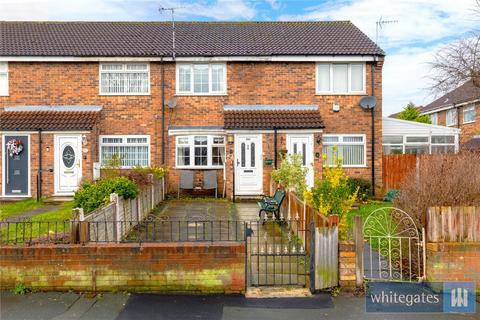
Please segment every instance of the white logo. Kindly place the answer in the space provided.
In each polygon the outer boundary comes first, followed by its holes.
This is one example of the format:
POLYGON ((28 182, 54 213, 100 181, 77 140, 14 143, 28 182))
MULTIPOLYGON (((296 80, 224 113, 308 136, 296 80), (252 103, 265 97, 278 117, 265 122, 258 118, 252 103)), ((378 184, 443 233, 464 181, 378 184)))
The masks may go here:
POLYGON ((468 290, 463 288, 455 288, 451 290, 451 306, 454 307, 468 307, 468 290))

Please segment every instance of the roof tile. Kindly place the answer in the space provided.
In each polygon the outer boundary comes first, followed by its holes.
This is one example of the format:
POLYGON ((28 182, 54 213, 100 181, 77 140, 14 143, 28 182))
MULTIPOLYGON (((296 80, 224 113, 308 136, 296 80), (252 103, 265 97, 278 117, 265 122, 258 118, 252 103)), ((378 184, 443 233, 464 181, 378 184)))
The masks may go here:
POLYGON ((314 129, 325 128, 319 112, 314 110, 242 110, 238 111, 224 111, 224 129, 253 129, 257 130, 268 129, 314 129))
POLYGON ((27 130, 36 130, 40 129, 45 130, 71 131, 76 130, 92 130, 97 120, 100 113, 99 111, 4 111, 0 113, 0 130, 10 131, 27 130))

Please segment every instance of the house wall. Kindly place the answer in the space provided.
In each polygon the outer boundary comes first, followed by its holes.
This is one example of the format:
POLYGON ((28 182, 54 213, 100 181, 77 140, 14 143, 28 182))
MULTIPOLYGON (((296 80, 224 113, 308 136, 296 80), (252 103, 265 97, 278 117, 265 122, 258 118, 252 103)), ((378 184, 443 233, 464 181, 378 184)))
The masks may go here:
MULTIPOLYGON (((367 167, 347 169, 349 175, 370 179, 371 149, 371 113, 361 109, 358 104, 363 95, 315 95, 315 62, 229 62, 227 66, 227 95, 219 96, 177 96, 177 106, 173 109, 166 108, 165 117, 165 129, 170 125, 184 125, 223 126, 223 105, 228 104, 319 104, 319 112, 325 123, 324 134, 332 133, 343 134, 356 133, 367 134, 367 167), (332 103, 340 104, 341 110, 337 114, 332 111, 332 103)), ((9 97, 0 97, 0 106, 21 105, 99 105, 103 107, 98 125, 98 134, 145 134, 151 136, 151 165, 161 165, 161 63, 150 63, 150 96, 99 96, 99 64, 91 62, 53 63, 38 63, 9 62, 9 97)), ((375 69, 375 92, 377 103, 375 123, 376 143, 375 149, 376 157, 375 164, 376 184, 381 187, 382 123, 382 72, 383 61, 379 61, 375 69)), ((174 169, 175 159, 175 143, 173 137, 166 137, 166 164, 172 169, 167 180, 171 191, 176 192, 178 179, 174 169)), ((175 63, 165 63, 165 100, 175 97, 175 63)), ((370 64, 366 65, 366 93, 371 94, 371 71, 370 64)), ((92 150, 91 162, 98 161, 98 151, 92 150)), ((92 172, 92 167, 87 167, 88 171, 92 172)), ((267 166, 263 172, 270 170, 267 166)), ((264 158, 273 156, 267 154, 264 158)), ((86 173, 84 177, 92 176, 86 173)))
POLYGON ((17 283, 22 283, 31 288, 43 291, 114 291, 211 294, 212 293, 243 293, 245 289, 245 242, 217 242, 213 243, 156 243, 126 244, 62 245, 41 245, 30 247, 0 246, 0 274, 0 289, 13 289, 17 283))
MULTIPOLYGON (((473 136, 480 134, 480 103, 475 103, 476 113, 476 117, 475 122, 469 123, 464 123, 463 118, 463 112, 464 106, 458 107, 458 125, 453 126, 461 129, 462 131, 460 135, 460 145, 464 144, 464 143, 473 138, 473 136)), ((446 126, 446 115, 447 111, 445 110, 443 111, 437 112, 438 116, 438 125, 446 126)))

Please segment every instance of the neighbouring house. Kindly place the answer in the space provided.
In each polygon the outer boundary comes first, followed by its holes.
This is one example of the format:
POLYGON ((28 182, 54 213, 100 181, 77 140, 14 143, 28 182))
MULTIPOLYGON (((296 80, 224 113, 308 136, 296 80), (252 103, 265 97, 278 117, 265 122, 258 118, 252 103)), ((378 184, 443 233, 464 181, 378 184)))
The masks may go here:
POLYGON ((473 81, 468 81, 457 88, 447 93, 419 110, 421 114, 428 114, 433 124, 458 128, 462 130, 460 136, 460 145, 462 145, 471 139, 476 135, 480 134, 480 88, 473 85, 473 81))
POLYGON ((436 154, 455 153, 459 151, 459 138, 461 130, 457 128, 421 123, 393 118, 391 117, 383 117, 383 128, 382 135, 383 155, 394 154, 436 154))
POLYGON ((202 186, 203 170, 217 170, 219 192, 230 198, 234 195, 259 195, 269 192, 271 170, 281 161, 279 154, 302 153, 304 165, 309 168, 308 185, 322 175, 323 153, 330 162, 335 145, 342 158, 345 169, 352 176, 371 179, 373 170, 377 187, 381 187, 382 167, 382 71, 384 52, 352 23, 344 21, 325 22, 180 22, 175 25, 175 44, 172 40, 172 25, 164 22, 0 22, 0 133, 2 144, 1 197, 71 196, 83 180, 98 178, 112 155, 120 155, 123 170, 139 166, 168 165, 167 187, 172 193, 177 191, 180 170, 194 170, 196 186, 202 186), (372 113, 359 107, 360 98, 370 95, 377 97, 374 156, 372 157, 372 113))

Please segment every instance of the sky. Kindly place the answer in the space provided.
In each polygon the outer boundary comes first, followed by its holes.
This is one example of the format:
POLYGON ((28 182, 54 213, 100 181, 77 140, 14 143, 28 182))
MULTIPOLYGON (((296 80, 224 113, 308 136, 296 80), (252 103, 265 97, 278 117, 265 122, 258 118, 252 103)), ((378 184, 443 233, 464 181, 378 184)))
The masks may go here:
POLYGON ((480 27, 480 19, 474 15, 475 0, 357 0, 353 1, 303 0, 122 0, 0 0, 0 20, 51 20, 55 21, 72 20, 81 20, 116 21, 120 20, 151 21, 170 20, 170 14, 159 12, 158 7, 175 8, 175 20, 222 21, 226 20, 245 21, 293 21, 350 20, 355 24, 374 41, 378 38, 378 44, 387 53, 383 71, 383 114, 387 115, 399 111, 410 101, 417 105, 425 105, 436 98, 428 91, 430 71, 429 63, 433 58, 434 53, 439 50, 446 44, 466 36, 474 29, 480 27), (377 34, 376 22, 380 20, 394 22, 384 24, 377 34))

